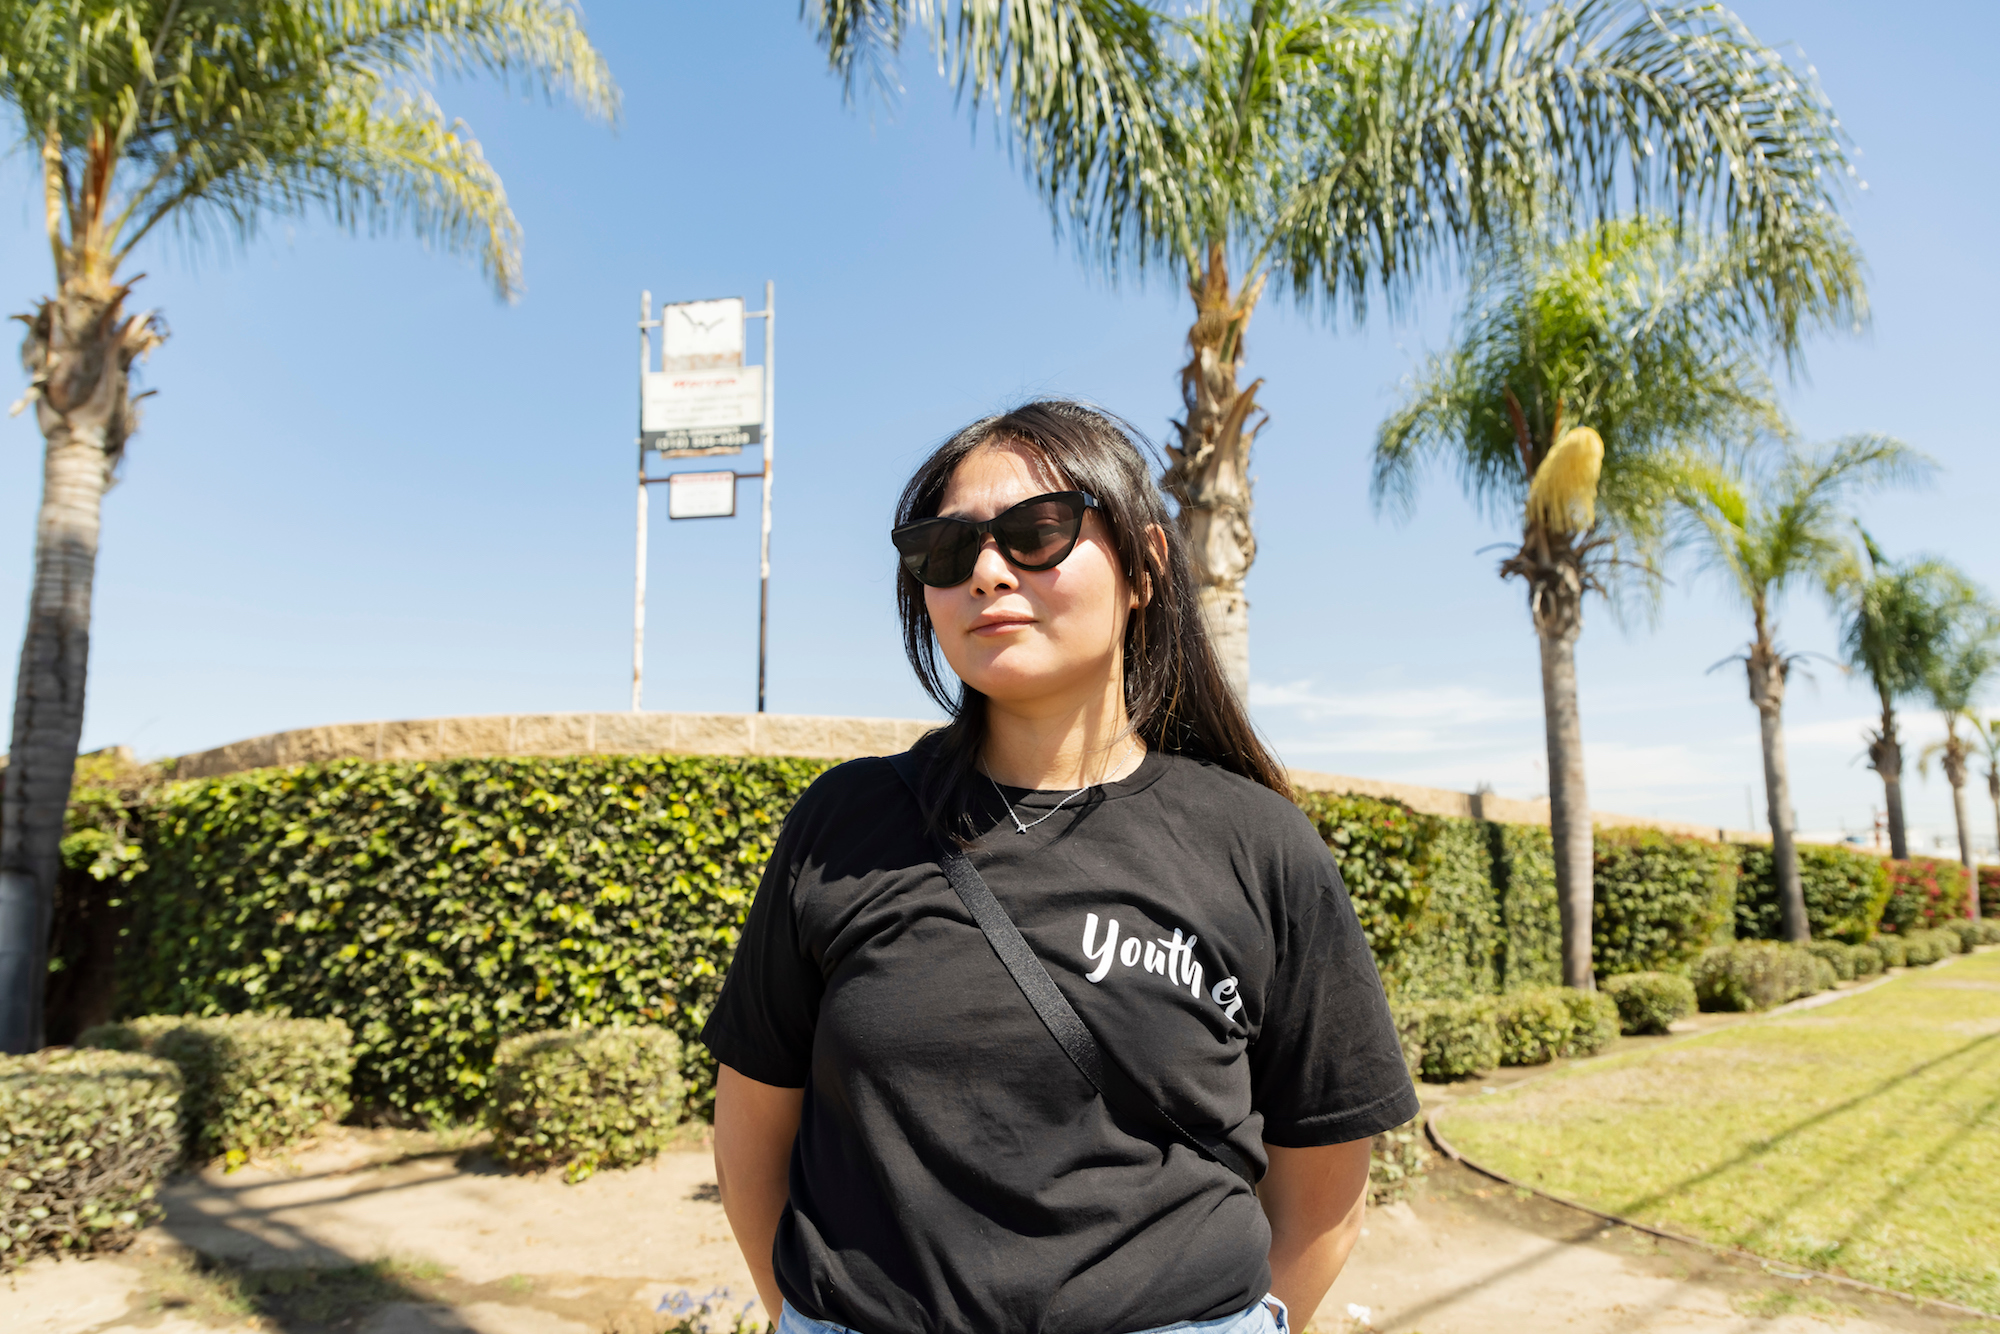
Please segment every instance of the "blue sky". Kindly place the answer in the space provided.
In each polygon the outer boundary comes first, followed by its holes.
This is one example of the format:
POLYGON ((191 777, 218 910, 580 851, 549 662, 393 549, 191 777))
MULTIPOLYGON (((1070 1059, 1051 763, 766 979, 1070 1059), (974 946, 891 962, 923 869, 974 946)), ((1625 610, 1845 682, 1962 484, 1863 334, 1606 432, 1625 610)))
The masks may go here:
MULTIPOLYGON (((526 233, 527 293, 516 306, 495 301, 471 264, 404 238, 350 238, 319 222, 274 223, 246 247, 162 239, 140 256, 138 299, 165 311, 174 335, 145 368, 146 422, 105 512, 85 747, 126 743, 157 756, 317 722, 509 711, 620 709, 628 703, 636 302, 778 291, 780 318, 770 707, 779 712, 930 716, 896 647, 886 526, 896 490, 926 448, 972 417, 1040 393, 1086 396, 1165 433, 1188 316, 1170 282, 1114 286, 1076 262, 990 133, 972 131, 920 51, 907 53, 899 103, 846 108, 789 0, 754 4, 598 3, 588 23, 626 93, 617 130, 480 85, 442 90, 502 172, 526 233)), ((1250 330, 1248 367, 1272 416, 1255 454, 1260 557, 1251 577, 1254 714, 1292 765, 1530 797, 1544 787, 1537 656, 1519 585, 1502 585, 1483 546, 1505 537, 1433 477, 1408 524, 1375 518, 1367 500, 1368 446, 1401 377, 1446 334, 1455 293, 1438 288, 1403 321, 1337 326, 1268 298, 1250 330)), ((1850 217, 1870 261, 1875 324, 1865 337, 1817 342, 1789 404, 1811 439, 1872 429, 1898 434, 1945 465, 1937 486, 1867 501, 1865 519, 1892 552, 1935 551, 2000 587, 1992 514, 2000 487, 1988 400, 2000 266, 1990 239, 2000 132, 1984 105, 2000 13, 1964 3, 1916 22, 1880 4, 1756 2, 1739 11, 1764 40, 1798 44, 1862 150, 1850 217)), ((1655 625, 1622 629, 1595 607, 1579 655, 1593 800, 1600 809, 1739 825, 1762 803, 1755 721, 1738 668, 1705 672, 1743 643, 1748 618, 1683 568, 1655 625)), ((743 710, 754 706, 757 590, 754 490, 744 487, 737 520, 668 524, 654 505, 647 704, 657 709, 743 710)), ((1867 828, 1881 788, 1859 758, 1869 696, 1822 662, 1795 687, 1788 714, 1799 817, 1811 831, 1867 828)), ((0 422, 0 608, 24 608, 39 480, 39 439, 26 415, 0 422)), ((0 295, 22 311, 50 282, 28 159, 0 161, 0 295)), ((1834 632, 1824 607, 1806 596, 1785 607, 1782 636, 1793 649, 1831 652, 1834 632)), ((1949 828, 1949 791, 1937 776, 1910 784, 1911 816, 1924 846, 1949 828)), ((1976 790, 1975 823, 1991 843, 1991 813, 1976 790)), ((1915 743, 1937 735, 1935 720, 1912 716, 1915 743)))

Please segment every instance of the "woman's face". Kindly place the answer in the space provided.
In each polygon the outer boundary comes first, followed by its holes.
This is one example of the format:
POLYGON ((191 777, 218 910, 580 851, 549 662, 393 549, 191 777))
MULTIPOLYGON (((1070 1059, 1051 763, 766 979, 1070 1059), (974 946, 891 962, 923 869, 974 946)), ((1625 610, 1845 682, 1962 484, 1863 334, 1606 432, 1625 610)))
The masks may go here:
MULTIPOLYGON (((925 599, 938 642, 950 667, 963 681, 1001 706, 1069 708, 1116 687, 1122 679, 1122 644, 1127 619, 1136 602, 1100 512, 1087 510, 1077 545, 1063 563, 1042 572, 1023 571, 1008 562, 991 536, 986 538, 970 579, 952 588, 925 587, 925 599)), ((1025 498, 1074 487, 1031 450, 1008 442, 981 446, 962 461, 951 476, 939 508, 940 516, 984 522, 1025 498)))

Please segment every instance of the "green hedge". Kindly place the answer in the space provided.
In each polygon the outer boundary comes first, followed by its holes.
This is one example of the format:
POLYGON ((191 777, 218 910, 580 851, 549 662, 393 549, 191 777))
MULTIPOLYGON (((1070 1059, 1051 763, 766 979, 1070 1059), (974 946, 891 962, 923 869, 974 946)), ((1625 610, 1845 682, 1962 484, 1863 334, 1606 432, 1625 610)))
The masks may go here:
MULTIPOLYGON (((1892 890, 1888 861, 1879 855, 1832 845, 1800 845, 1797 850, 1808 922, 1812 937, 1858 944, 1872 938, 1892 890)), ((1741 939, 1784 939, 1782 911, 1778 896, 1772 850, 1769 844, 1736 844, 1741 869, 1735 902, 1736 936, 1741 939)))
POLYGON ((86 1030, 77 1045, 147 1053, 172 1062, 181 1072, 185 1085, 182 1103, 183 1133, 189 1155, 196 1163, 221 1157, 231 1170, 259 1150, 284 1147, 302 1140, 323 1123, 343 1120, 351 1108, 350 1089, 355 1058, 351 1033, 341 1019, 292 1019, 255 1015, 210 1017, 149 1016, 86 1030))
POLYGON ((1737 877, 1736 857, 1730 846, 1648 829, 1604 829, 1595 836, 1593 957, 1599 975, 1682 969, 1729 927, 1737 877))
MULTIPOLYGON (((355 1098, 421 1118, 463 1116, 483 1103, 493 1050, 504 1035, 585 1025, 661 1023, 692 1040, 712 1001, 781 818, 825 762, 787 759, 576 757, 335 764, 260 771, 164 786, 154 796, 144 828, 132 934, 148 948, 122 965, 121 1013, 220 1014, 261 1009, 344 1019, 355 1035, 355 1098)), ((686 1066, 697 1087, 711 1085, 705 1049, 688 1040, 686 1066)))
POLYGON ((156 1192, 181 1151, 179 1116, 181 1076, 171 1063, 138 1053, 51 1049, 30 1057, 0 1057, 0 1270, 11 1268, 38 1254, 116 1249, 129 1243, 138 1230, 161 1217, 156 1192))
POLYGON ((2000 919, 2000 865, 1984 864, 1978 867, 1978 882, 1982 919, 2000 919))
MULTIPOLYGON (((706 1113, 713 1068, 697 1038, 779 823, 824 762, 703 757, 579 757, 330 764, 150 785, 120 815, 118 840, 92 845, 95 871, 123 878, 129 938, 147 947, 120 961, 118 1014, 264 1012, 345 1020, 355 1036, 354 1100, 415 1119, 465 1116, 484 1104, 494 1047, 508 1035, 581 1027, 663 1025, 681 1037, 690 1111, 706 1113)), ((1297 800, 1333 850, 1391 995, 1399 1002, 1498 995, 1558 983, 1560 939, 1548 829, 1423 815, 1390 800, 1304 792, 1297 800)), ((1733 851, 1721 845, 1649 831, 1599 831, 1596 962, 1599 974, 1682 969, 1732 918, 1733 851)))
POLYGON ((681 1074, 682 1044, 673 1032, 657 1027, 587 1028, 517 1036, 501 1042, 495 1054, 487 1115, 496 1154, 507 1164, 522 1168, 562 1167, 565 1181, 575 1184, 602 1168, 633 1166, 655 1157, 682 1113, 685 1084, 681 1074))
POLYGON ((1904 861, 1887 861, 1892 890, 1881 914, 1880 928, 1902 935, 1933 928, 1941 922, 1966 917, 1969 878, 1965 867, 1958 862, 1926 857, 1912 857, 1904 861))

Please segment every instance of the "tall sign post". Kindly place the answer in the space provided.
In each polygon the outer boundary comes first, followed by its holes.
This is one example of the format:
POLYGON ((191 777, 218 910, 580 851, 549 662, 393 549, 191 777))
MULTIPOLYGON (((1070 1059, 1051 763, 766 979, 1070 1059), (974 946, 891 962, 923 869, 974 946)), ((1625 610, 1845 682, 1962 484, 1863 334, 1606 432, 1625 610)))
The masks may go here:
POLYGON ((746 311, 741 297, 661 305, 659 319, 653 319, 651 293, 642 291, 636 557, 632 687, 632 710, 642 708, 649 485, 667 484, 669 520, 733 517, 737 481, 753 479, 762 481, 757 712, 766 711, 774 399, 775 319, 774 284, 766 281, 764 310, 746 311), (761 445, 764 453, 760 472, 717 471, 648 475, 648 453, 671 459, 740 455, 746 445, 761 445), (764 321, 764 361, 759 367, 743 364, 745 320, 764 321), (662 331, 659 368, 653 365, 652 330, 662 331))

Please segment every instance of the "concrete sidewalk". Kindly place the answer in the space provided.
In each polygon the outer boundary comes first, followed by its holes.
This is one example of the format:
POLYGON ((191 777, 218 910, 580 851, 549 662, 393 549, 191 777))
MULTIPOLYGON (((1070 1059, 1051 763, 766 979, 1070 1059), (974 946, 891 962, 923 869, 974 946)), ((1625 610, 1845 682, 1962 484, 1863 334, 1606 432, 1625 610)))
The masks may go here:
MULTIPOLYGON (((420 1135, 343 1129, 290 1162, 178 1178, 166 1194, 168 1218, 124 1254, 85 1261, 37 1260, 0 1284, 0 1325, 10 1334, 93 1334, 142 1329, 174 1334, 234 1327, 302 1334, 337 1329, 376 1334, 650 1334, 664 1323, 650 1313, 666 1292, 729 1289, 737 1308, 754 1294, 717 1200, 710 1156, 700 1149, 668 1153, 651 1165, 565 1186, 558 1177, 501 1174, 479 1152, 447 1149, 420 1135), (263 1288, 263 1315, 251 1308, 244 1285, 263 1288)), ((2000 1326, 1933 1315, 1910 1304, 1788 1280, 1649 1238, 1507 1190, 1450 1163, 1441 1163, 1409 1201, 1375 1210, 1352 1262, 1312 1325, 1342 1334, 1366 1324, 1390 1334, 1540 1334, 1556 1328, 1598 1334, 1820 1334, 1833 1327, 1851 1334, 1939 1334, 2000 1326)))

